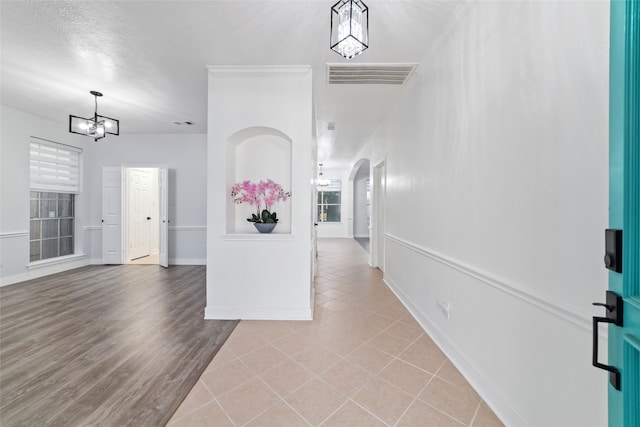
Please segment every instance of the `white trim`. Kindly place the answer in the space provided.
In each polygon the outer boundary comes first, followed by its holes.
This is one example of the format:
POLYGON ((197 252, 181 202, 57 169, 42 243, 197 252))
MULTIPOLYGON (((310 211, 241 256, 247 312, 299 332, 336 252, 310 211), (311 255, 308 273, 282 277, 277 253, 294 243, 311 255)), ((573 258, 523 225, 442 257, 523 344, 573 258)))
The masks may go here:
POLYGON ((259 233, 257 232, 253 234, 222 234, 220 239, 227 241, 266 241, 264 240, 273 241, 290 241, 295 240, 295 235, 291 234, 265 233, 259 233))
POLYGON ((311 321, 313 318, 313 310, 309 308, 250 307, 243 306, 239 307, 216 306, 208 307, 205 308, 204 319, 233 320, 237 319, 248 320, 307 320, 311 321))
POLYGON ((578 311, 573 308, 563 304, 558 303, 546 295, 539 295, 521 285, 502 280, 476 268, 433 251, 414 244, 385 232, 385 238, 402 246, 480 281, 515 297, 516 297, 586 330, 591 331, 592 325, 591 320, 592 314, 578 311))
POLYGON ((502 395, 494 388, 492 384, 481 375, 473 363, 469 360, 447 339, 445 334, 425 315, 421 312, 391 279, 385 278, 383 281, 402 303, 440 349, 469 382, 482 398, 499 417, 502 422, 508 426, 528 426, 531 424, 512 407, 502 395))
POLYGON ((290 66, 207 66, 209 74, 215 78, 259 77, 280 76, 305 76, 311 71, 311 67, 307 65, 301 66, 292 65, 290 66))
MULTIPOLYGON (((169 226, 169 231, 197 231, 206 232, 207 226, 191 225, 186 226, 169 226)), ((89 231, 102 230, 102 225, 95 225, 91 226, 84 226, 82 230, 89 231)))
POLYGON ((206 265, 206 258, 175 258, 173 259, 169 259, 169 265, 206 265))
POLYGON ((187 225, 185 226, 169 226, 168 229, 170 231, 199 231, 206 232, 208 226, 204 225, 187 225))
POLYGON ((29 270, 38 269, 46 267, 70 262, 86 258, 86 254, 74 254, 65 256, 46 259, 32 262, 25 267, 29 270))
POLYGON ((18 231, 14 232, 8 232, 0 233, 0 238, 3 239, 8 238, 25 237, 29 237, 30 234, 29 231, 18 231))
POLYGON ((50 263, 46 265, 41 265, 24 273, 14 275, 0 278, 0 286, 5 286, 14 284, 66 271, 90 265, 89 259, 88 261, 83 255, 62 257, 64 260, 57 259, 61 262, 50 263))

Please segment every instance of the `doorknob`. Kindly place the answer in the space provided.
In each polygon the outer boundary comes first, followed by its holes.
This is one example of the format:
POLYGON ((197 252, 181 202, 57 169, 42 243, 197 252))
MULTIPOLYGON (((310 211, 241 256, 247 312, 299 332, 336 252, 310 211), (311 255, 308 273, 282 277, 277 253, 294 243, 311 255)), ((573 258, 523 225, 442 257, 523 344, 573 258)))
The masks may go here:
POLYGON ((606 308, 606 317, 593 316, 593 329, 592 362, 593 366, 610 372, 610 382, 616 390, 620 390, 620 372, 616 367, 598 362, 598 323, 612 323, 619 327, 623 326, 623 302, 622 297, 611 291, 606 291, 606 303, 593 303, 594 306, 602 306, 606 308))
POLYGON ((151 220, 151 217, 148 217, 145 219, 150 220, 151 220))

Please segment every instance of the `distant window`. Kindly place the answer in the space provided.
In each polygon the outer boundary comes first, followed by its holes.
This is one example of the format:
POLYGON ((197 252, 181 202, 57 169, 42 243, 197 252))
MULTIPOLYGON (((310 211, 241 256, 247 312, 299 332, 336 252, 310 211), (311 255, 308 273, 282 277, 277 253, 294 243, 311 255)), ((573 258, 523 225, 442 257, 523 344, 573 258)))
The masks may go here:
POLYGON ((318 222, 341 222, 341 180, 333 178, 327 186, 317 186, 317 202, 318 222))
POLYGON ((75 228, 75 194, 79 193, 80 159, 80 149, 44 140, 32 139, 30 148, 30 262, 74 254, 75 228))

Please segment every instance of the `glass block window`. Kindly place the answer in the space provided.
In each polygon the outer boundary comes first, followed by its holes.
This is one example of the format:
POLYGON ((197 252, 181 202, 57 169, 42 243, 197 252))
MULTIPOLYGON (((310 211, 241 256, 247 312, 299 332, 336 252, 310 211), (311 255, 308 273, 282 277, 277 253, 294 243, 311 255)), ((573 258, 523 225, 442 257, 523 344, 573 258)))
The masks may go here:
POLYGON ((67 193, 40 192, 32 191, 30 195, 30 261, 35 261, 74 254, 74 195, 67 193))
POLYGON ((341 222, 341 180, 333 178, 327 186, 317 186, 317 202, 318 222, 341 222))

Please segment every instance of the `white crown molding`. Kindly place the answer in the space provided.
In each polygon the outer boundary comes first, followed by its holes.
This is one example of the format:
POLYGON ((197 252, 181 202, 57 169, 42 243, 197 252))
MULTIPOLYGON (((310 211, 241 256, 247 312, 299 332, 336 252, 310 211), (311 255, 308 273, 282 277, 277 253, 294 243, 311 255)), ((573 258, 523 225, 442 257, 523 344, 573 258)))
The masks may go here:
POLYGON ((301 77, 306 76, 311 70, 311 65, 289 65, 291 66, 283 65, 281 66, 207 66, 209 74, 215 78, 262 77, 286 76, 301 77))

